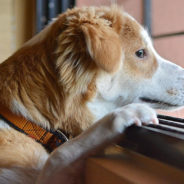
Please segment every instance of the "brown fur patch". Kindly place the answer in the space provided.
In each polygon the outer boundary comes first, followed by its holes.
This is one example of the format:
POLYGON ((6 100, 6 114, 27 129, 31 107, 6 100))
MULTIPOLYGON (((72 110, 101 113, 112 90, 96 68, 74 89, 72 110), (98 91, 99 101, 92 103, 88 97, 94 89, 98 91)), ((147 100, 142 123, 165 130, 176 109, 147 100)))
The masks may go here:
POLYGON ((177 95, 178 91, 174 89, 169 89, 165 91, 170 95, 174 96, 177 95))
POLYGON ((152 52, 148 47, 147 44, 141 36, 141 26, 135 21, 128 17, 125 17, 124 20, 123 28, 121 33, 121 37, 123 45, 124 55, 125 55, 124 60, 124 71, 138 78, 150 78, 155 72, 158 66, 158 64, 152 52), (147 54, 147 55, 144 59, 140 59, 136 57, 135 52, 141 49, 145 49, 147 54))
POLYGON ((117 33, 113 31, 110 27, 98 25, 85 24, 82 28, 83 32, 84 32, 87 44, 87 47, 89 51, 90 55, 99 67, 108 72, 112 73, 118 70, 119 69, 122 53, 122 49, 120 39, 117 33))

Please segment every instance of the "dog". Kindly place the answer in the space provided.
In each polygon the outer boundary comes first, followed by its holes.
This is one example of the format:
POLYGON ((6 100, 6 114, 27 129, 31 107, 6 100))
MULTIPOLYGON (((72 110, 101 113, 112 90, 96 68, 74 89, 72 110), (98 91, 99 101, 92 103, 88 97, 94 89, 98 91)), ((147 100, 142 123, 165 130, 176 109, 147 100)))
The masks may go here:
MULTIPOLYGON (((7 184, 11 183, 20 184, 45 184, 49 183, 60 184, 84 183, 84 167, 86 158, 120 138, 127 127, 134 124, 139 126, 143 124, 158 124, 157 116, 154 109, 175 109, 184 105, 184 69, 164 59, 158 55, 146 30, 131 16, 117 7, 88 7, 71 9, 60 15, 42 31, 25 44, 16 52, 0 65, 0 98, 2 119, 0 121, 0 183, 7 184), (10 116, 14 118, 23 119, 42 129, 55 131, 61 130, 71 136, 70 140, 56 148, 50 153, 39 143, 32 138, 12 127, 6 120, 10 116)), ((10 122, 16 127, 14 123, 10 122)))

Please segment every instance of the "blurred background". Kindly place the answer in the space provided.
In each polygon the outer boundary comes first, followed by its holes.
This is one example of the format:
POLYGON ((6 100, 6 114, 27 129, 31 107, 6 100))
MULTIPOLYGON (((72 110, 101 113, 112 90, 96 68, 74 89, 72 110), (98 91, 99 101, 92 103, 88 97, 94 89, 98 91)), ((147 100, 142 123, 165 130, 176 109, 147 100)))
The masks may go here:
MULTIPOLYGON (((22 44, 28 40, 33 36, 44 28, 52 19, 62 12, 66 11, 67 8, 71 8, 75 6, 79 7, 92 5, 96 6, 105 5, 117 4, 130 14, 135 17, 135 19, 146 27, 153 39, 154 45, 159 54, 165 58, 183 67, 184 67, 184 13, 183 9, 184 5, 184 1, 182 0, 110 0, 0 0, 0 63, 4 60, 9 56, 15 51, 22 46, 22 44)), ((170 113, 168 114, 184 118, 184 110, 170 113)))

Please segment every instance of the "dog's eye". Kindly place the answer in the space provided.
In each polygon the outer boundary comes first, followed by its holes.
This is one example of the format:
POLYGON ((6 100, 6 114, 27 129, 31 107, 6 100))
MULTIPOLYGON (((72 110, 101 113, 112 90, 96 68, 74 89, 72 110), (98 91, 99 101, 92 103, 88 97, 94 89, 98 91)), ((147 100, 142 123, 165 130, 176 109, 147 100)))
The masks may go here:
POLYGON ((145 49, 141 49, 135 52, 136 56, 140 58, 144 58, 146 56, 146 52, 145 49))

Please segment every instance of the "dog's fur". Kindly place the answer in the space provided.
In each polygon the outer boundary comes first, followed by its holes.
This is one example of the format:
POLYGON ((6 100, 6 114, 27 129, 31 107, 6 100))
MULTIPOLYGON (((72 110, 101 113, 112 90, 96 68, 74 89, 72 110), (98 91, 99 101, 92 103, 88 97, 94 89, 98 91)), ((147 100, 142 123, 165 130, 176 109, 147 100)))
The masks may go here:
POLYGON ((184 105, 184 70, 160 57, 154 49, 148 34, 132 17, 116 7, 103 7, 99 8, 92 7, 83 9, 76 8, 63 13, 40 33, 27 42, 22 48, 0 65, 0 102, 14 113, 19 114, 39 125, 46 128, 61 129, 73 136, 78 136, 58 148, 49 156, 43 147, 30 138, 9 127, 1 119, 0 124, 0 183, 36 183, 40 184, 44 183, 83 183, 82 179, 84 160, 92 153, 120 137, 126 127, 134 123, 138 125, 145 123, 158 123, 155 111, 143 103, 146 103, 155 108, 174 108, 184 105), (145 49, 145 57, 139 58, 135 53, 141 49, 145 49))

